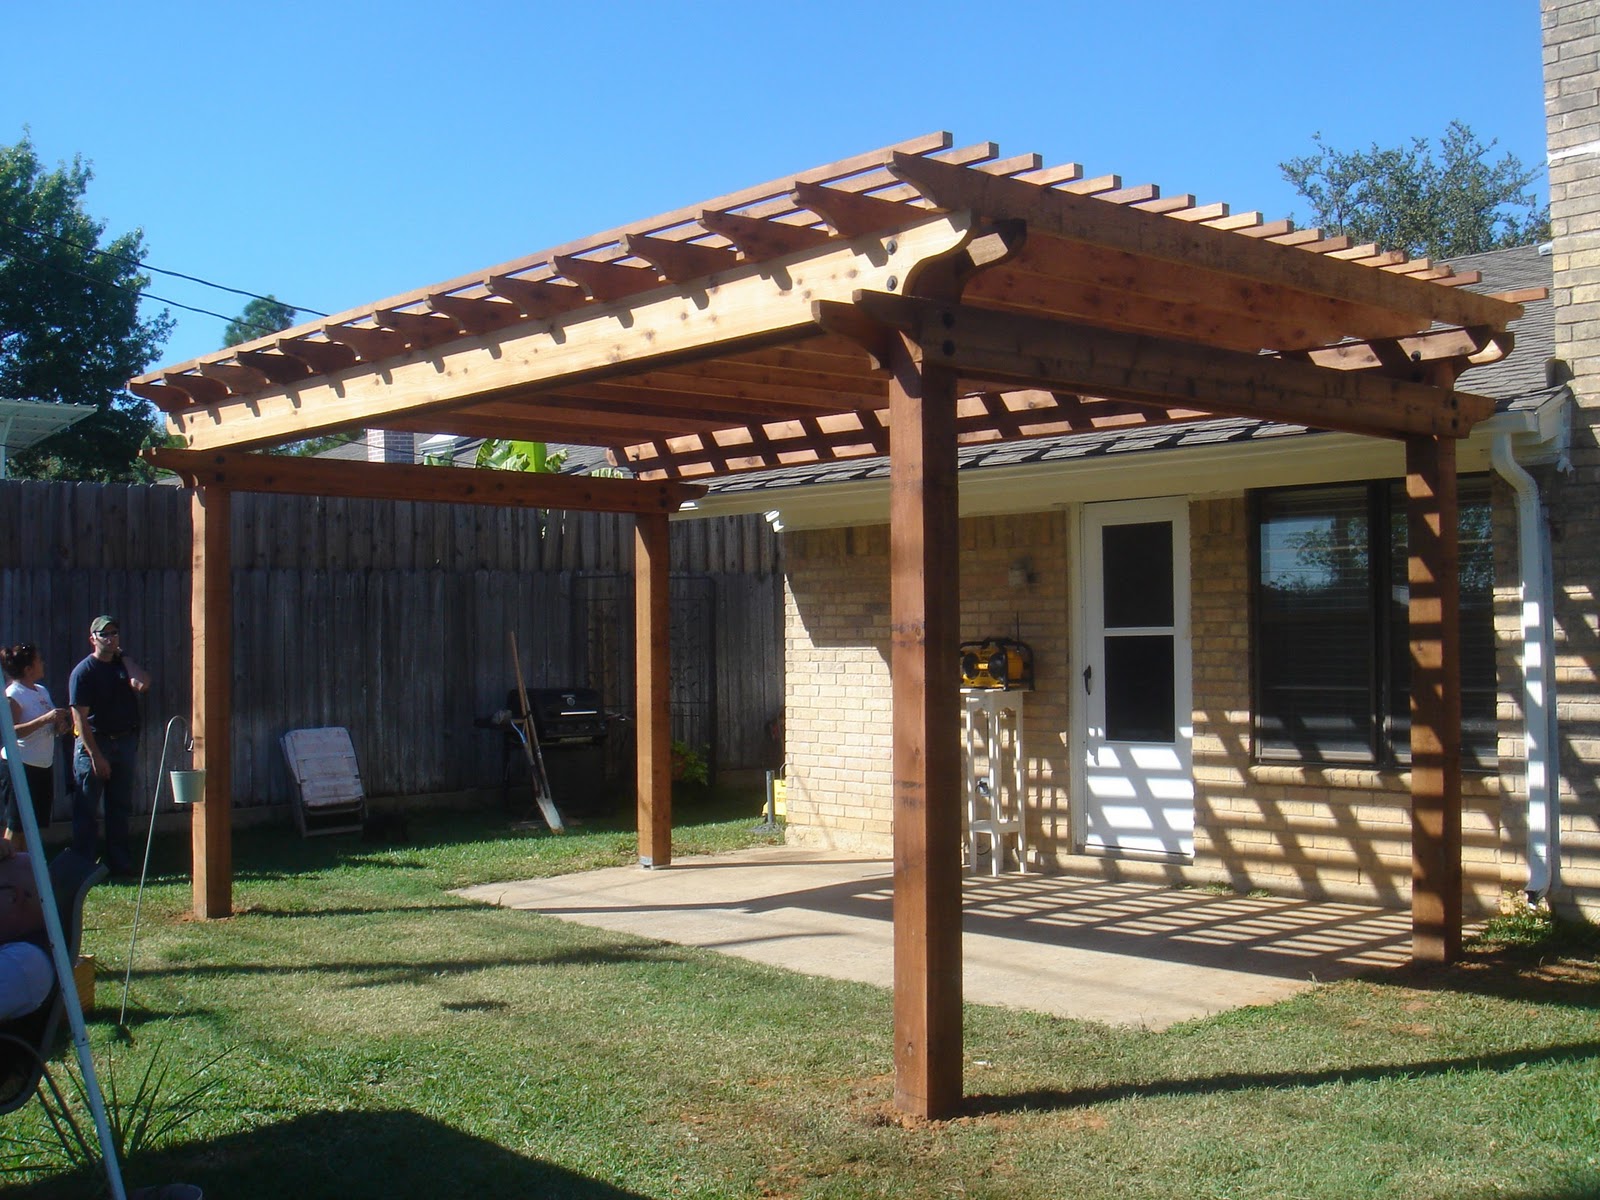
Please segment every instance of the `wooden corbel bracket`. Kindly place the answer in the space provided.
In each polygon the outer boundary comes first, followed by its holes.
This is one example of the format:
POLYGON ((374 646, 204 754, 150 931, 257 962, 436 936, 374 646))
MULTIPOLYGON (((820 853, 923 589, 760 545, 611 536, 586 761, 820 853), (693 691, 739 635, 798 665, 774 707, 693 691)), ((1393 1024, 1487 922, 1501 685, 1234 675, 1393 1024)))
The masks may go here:
POLYGON ((946 301, 958 300, 968 283, 981 272, 1012 259, 1021 251, 1028 235, 1026 223, 1019 219, 997 219, 980 222, 963 244, 943 255, 925 261, 914 268, 903 290, 904 294, 946 301))
POLYGON ((847 339, 865 350, 870 360, 872 371, 888 372, 896 330, 865 313, 857 304, 838 301, 821 300, 811 302, 812 321, 825 332, 847 339))

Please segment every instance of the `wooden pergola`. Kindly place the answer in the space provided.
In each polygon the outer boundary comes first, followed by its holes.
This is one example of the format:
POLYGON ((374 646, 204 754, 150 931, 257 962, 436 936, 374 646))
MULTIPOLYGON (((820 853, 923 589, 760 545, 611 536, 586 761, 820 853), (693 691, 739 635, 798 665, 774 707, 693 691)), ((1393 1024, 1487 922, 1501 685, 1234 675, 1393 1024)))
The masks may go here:
POLYGON ((718 474, 871 455, 890 456, 896 1105, 917 1115, 950 1115, 962 1096, 958 714, 957 445, 1238 414, 1405 441, 1410 556, 1414 957, 1437 963, 1455 958, 1461 945, 1460 748, 1455 458, 1457 442, 1492 412, 1492 401, 1453 390, 1460 372, 1505 355, 1522 297, 1474 294, 1445 266, 1120 181, 931 135, 589 238, 132 380, 130 390, 156 403, 187 448, 150 454, 194 489, 195 764, 207 772, 207 800, 194 822, 194 903, 202 918, 231 912, 228 495, 237 489, 625 511, 636 516, 639 855, 647 867, 671 862, 666 604, 668 516, 718 474), (354 427, 606 445, 635 479, 591 479, 265 457, 242 451, 354 427))

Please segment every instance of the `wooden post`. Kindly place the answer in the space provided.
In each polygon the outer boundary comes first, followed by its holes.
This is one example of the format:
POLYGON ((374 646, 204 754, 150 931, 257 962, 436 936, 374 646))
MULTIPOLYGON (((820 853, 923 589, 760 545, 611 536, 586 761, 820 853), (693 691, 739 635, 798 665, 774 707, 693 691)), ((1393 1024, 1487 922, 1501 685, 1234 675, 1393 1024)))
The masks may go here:
POLYGON ((666 514, 637 514, 635 521, 637 798, 639 856, 641 867, 664 867, 671 862, 671 741, 669 675, 669 523, 666 514))
POLYGON ((962 999, 960 817, 958 709, 959 579, 954 376, 947 370, 925 364, 915 343, 896 333, 892 346, 890 537, 893 727, 895 1106, 904 1112, 937 1119, 955 1113, 962 1095, 962 999))
POLYGON ((191 498, 192 542, 192 706, 193 766, 205 774, 204 799, 192 812, 192 886, 194 915, 202 920, 231 916, 232 857, 231 852, 231 696, 232 662, 231 625, 231 496, 228 490, 214 486, 194 489, 191 498))
POLYGON ((1461 742, 1458 509, 1456 471, 1457 446, 1454 439, 1414 436, 1406 441, 1408 542, 1413 880, 1413 961, 1444 964, 1459 958, 1462 942, 1461 799, 1461 742))

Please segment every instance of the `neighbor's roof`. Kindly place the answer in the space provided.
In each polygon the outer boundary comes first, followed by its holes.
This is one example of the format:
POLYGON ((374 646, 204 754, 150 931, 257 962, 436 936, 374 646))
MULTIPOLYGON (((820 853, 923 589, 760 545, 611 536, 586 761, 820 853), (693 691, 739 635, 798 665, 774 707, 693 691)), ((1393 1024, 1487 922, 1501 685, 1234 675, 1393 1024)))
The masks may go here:
POLYGON ((1470 369, 1462 384, 1471 391, 1500 400, 1530 396, 1547 388, 1548 367, 1555 354, 1555 326, 1553 301, 1549 293, 1552 283, 1552 257, 1539 246, 1531 245, 1453 258, 1451 264, 1458 272, 1480 274, 1480 282, 1471 286, 1473 290, 1491 293, 1545 291, 1544 295, 1523 299, 1524 314, 1508 327, 1515 337, 1515 351, 1504 359, 1470 369))
POLYGON ((1003 160, 992 143, 952 149, 948 135, 933 134, 405 294, 139 378, 129 386, 164 409, 171 429, 198 450, 262 446, 356 426, 603 446, 645 478, 693 479, 739 471, 882 455, 889 441, 883 349, 899 338, 954 373, 960 394, 957 438, 967 446, 1108 428, 1147 427, 1213 415, 1296 420, 1363 433, 1460 435, 1492 407, 1437 382, 1431 367, 1500 355, 1499 333, 1522 312, 1515 295, 1497 300, 1462 288, 1477 276, 1214 205, 1023 156, 1003 160))

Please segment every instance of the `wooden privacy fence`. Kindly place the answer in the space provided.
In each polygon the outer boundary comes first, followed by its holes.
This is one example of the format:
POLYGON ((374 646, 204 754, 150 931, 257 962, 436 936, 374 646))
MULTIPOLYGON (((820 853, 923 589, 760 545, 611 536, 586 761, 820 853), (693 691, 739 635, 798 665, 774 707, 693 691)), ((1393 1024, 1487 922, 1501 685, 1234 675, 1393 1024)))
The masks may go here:
MULTIPOLYGON (((289 729, 322 724, 349 727, 369 795, 426 794, 497 785, 501 767, 500 735, 474 728, 473 719, 504 707, 513 679, 508 634, 516 632, 528 686, 594 686, 618 710, 632 715, 632 520, 624 516, 436 504, 239 494, 233 505, 233 791, 237 808, 288 802, 289 784, 277 739, 289 729)), ((146 700, 139 809, 148 812, 167 721, 190 712, 190 537, 187 493, 173 486, 0 482, 0 641, 35 641, 46 656, 46 685, 63 705, 70 668, 88 652, 88 624, 101 611, 119 617, 125 649, 155 677, 146 700)), ((768 723, 783 706, 782 589, 777 538, 760 517, 677 523, 672 526, 674 735, 705 749, 719 769, 771 766, 768 723)), ((58 785, 57 813, 65 814, 64 777, 58 785)))

